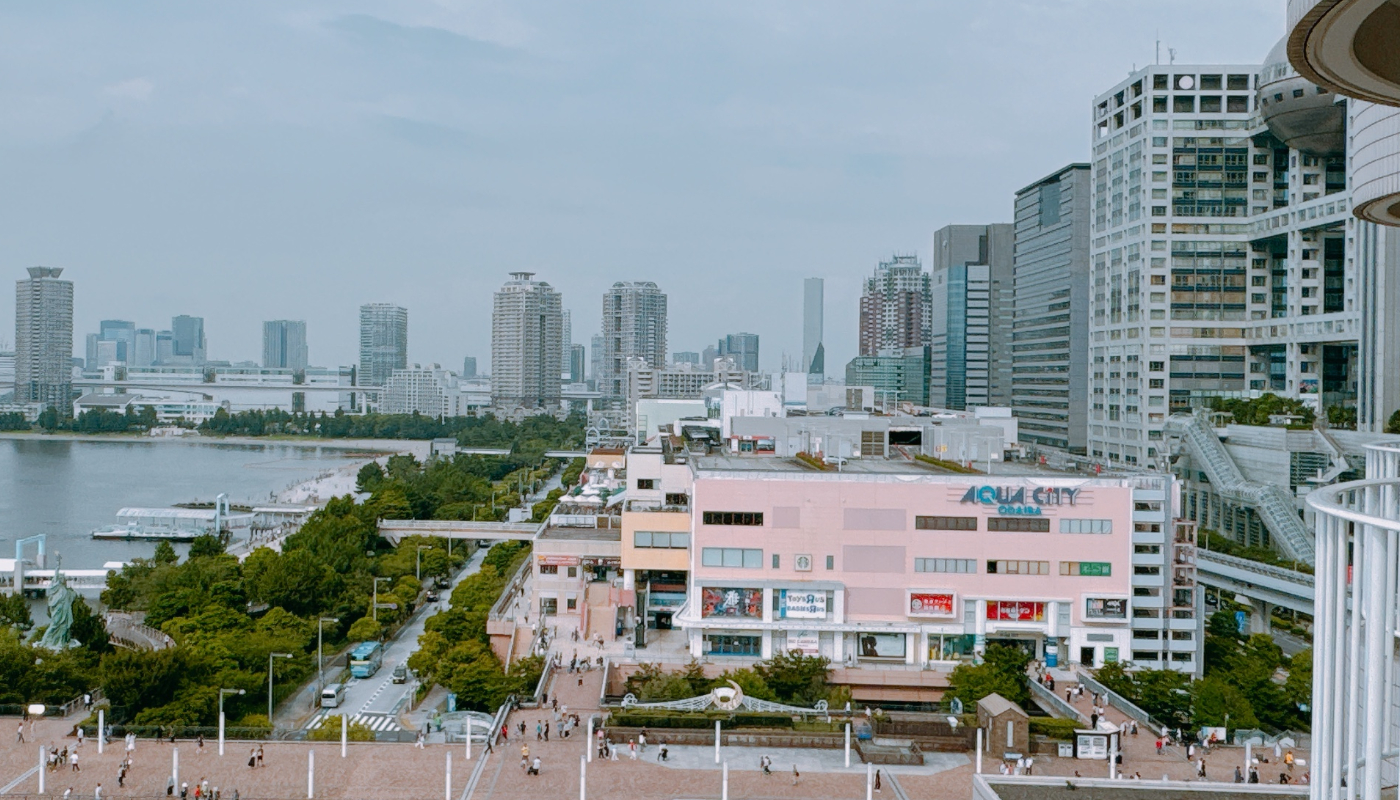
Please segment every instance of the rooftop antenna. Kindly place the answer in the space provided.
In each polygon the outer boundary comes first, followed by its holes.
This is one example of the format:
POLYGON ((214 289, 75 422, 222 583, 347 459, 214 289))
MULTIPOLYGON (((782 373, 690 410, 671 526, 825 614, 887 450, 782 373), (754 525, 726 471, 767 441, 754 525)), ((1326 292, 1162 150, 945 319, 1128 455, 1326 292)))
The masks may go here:
POLYGON ((1174 64, 1175 59, 1176 55, 1176 48, 1168 48, 1169 56, 1169 65, 1174 64))
POLYGON ((1155 40, 1155 63, 1160 66, 1160 51, 1161 47, 1160 34, 1159 30, 1155 32, 1156 39, 1155 40))

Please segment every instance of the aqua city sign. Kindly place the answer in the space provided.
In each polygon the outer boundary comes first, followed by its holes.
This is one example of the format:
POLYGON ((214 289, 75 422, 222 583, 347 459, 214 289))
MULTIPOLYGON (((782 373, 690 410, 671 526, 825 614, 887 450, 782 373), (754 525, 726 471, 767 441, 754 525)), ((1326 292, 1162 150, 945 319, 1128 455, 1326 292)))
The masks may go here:
POLYGON ((997 506, 997 514, 1010 515, 1042 515, 1044 506, 1073 506, 1081 490, 1062 487, 1037 487, 1029 490, 1025 487, 972 486, 961 499, 961 503, 974 503, 987 506, 997 506))

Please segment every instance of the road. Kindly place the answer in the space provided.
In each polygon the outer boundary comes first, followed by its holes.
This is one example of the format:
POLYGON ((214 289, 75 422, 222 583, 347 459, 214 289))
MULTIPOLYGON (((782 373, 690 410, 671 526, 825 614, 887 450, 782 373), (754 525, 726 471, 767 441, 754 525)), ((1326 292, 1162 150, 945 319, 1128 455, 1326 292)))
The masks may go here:
POLYGON ((1309 641, 1288 631, 1275 627, 1270 631, 1275 643, 1279 645, 1285 656, 1291 657, 1299 652, 1312 646, 1309 641))
MULTIPOLYGON (((428 618, 446 606, 452 589, 442 590, 439 603, 425 604, 418 609, 408 623, 391 639, 386 642, 381 668, 372 677, 365 679, 350 678, 346 684, 345 700, 340 708, 327 710, 331 714, 347 714, 377 730, 401 730, 395 716, 414 685, 412 680, 401 684, 394 684, 391 677, 394 667, 405 662, 418 648, 418 641, 428 618)), ((487 548, 480 548, 451 580, 453 588, 465 578, 478 572, 487 552, 487 548)), ((304 726, 309 729, 319 727, 325 713, 319 712, 304 726)))

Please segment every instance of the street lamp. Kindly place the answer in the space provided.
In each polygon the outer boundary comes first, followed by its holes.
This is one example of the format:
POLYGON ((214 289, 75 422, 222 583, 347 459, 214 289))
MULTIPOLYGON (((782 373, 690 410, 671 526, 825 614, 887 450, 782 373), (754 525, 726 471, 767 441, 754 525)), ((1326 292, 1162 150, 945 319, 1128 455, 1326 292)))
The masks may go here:
POLYGON ((291 659, 294 655, 287 653, 274 653, 269 653, 268 682, 268 714, 269 724, 272 724, 273 710, 273 658, 282 658, 291 659))
POLYGON ((379 581, 391 581, 391 579, 386 577, 376 577, 372 580, 374 581, 374 589, 372 605, 372 618, 377 622, 377 610, 379 606, 377 599, 377 589, 379 581))
POLYGON ((323 645, 323 623, 328 622, 339 623, 339 618, 319 617, 318 620, 318 694, 317 698, 313 698, 313 708, 315 708, 315 704, 319 698, 319 693, 324 690, 323 663, 322 647, 323 645))
MULTIPOLYGON (((246 695, 245 689, 235 689, 221 688, 219 698, 219 755, 224 756, 225 732, 225 716, 223 708, 223 704, 224 696, 229 694, 246 695)), ((270 715, 268 720, 271 721, 270 715)))
POLYGON ((416 549, 416 565, 415 576, 421 586, 421 551, 425 549, 432 549, 432 545, 425 545, 419 544, 416 549))

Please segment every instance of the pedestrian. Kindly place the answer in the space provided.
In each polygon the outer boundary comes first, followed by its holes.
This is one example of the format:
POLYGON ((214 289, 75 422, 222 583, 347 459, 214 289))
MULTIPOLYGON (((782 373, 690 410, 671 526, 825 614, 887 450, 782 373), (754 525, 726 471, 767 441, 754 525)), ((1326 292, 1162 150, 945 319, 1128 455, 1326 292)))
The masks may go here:
POLYGON ((1130 734, 1133 736, 1137 736, 1139 732, 1138 727, 1137 720, 1132 720, 1131 725, 1130 734))
POLYGON ((644 729, 639 733, 638 740, 638 747, 640 751, 644 752, 646 744, 646 730, 644 729))
POLYGON ((25 744, 24 735, 24 724, 22 720, 18 725, 17 736, 17 744, 25 744))
POLYGON ((187 800, 188 796, 188 786, 187 782, 181 782, 180 794, 181 800, 187 800))
POLYGON ((124 779, 126 774, 126 770, 124 766, 119 768, 118 777, 118 784, 119 788, 124 788, 124 779))
POLYGON ((197 736, 197 755, 202 755, 204 751, 204 737, 202 733, 197 736))
POLYGON ((1244 783, 1244 777, 1242 772, 1240 766, 1236 765, 1234 769, 1234 778, 1233 782, 1237 784, 1244 783))
POLYGON ((1163 747, 1163 740, 1160 736, 1155 739, 1155 747, 1157 755, 1161 756, 1163 747))
POLYGON ((659 746, 658 761, 664 762, 668 761, 668 756, 667 747, 664 743, 659 746))
POLYGON ((85 740, 85 731, 83 727, 79 726, 77 730, 77 744, 80 748, 85 740))
POLYGON ((493 736, 488 735, 485 741, 486 745, 485 752, 489 754, 493 752, 493 736))
POLYGON ((637 759, 637 752, 636 741, 633 739, 629 739, 629 758, 634 761, 638 760, 637 759))
POLYGON ((1091 722, 1090 729, 1097 730, 1098 726, 1098 720, 1099 718, 1096 710, 1090 715, 1091 722))
POLYGON ((793 784, 794 786, 798 784, 800 778, 800 774, 795 763, 793 766, 793 784))
POLYGON ((1188 761, 1194 760, 1195 756, 1195 747, 1194 743, 1187 743, 1187 757, 1188 761))
POLYGON ((85 708, 87 710, 91 710, 92 704, 92 698, 90 693, 85 693, 83 697, 85 708))
POLYGON ((533 761, 530 768, 526 773, 537 776, 540 774, 541 766, 541 760, 537 755, 533 761))
POLYGON ((543 732, 544 734, 544 741, 547 742, 549 741, 550 729, 550 724, 547 720, 544 724, 543 732))
POLYGON ((264 749, 262 745, 258 745, 256 753, 257 760, 258 766, 262 766, 265 767, 264 754, 264 749))
POLYGON ((202 790, 202 794, 206 797, 209 795, 209 781, 202 776, 200 784, 202 790))
POLYGON ((73 790, 71 786, 64 791, 62 796, 64 800, 71 800, 73 790))
POLYGON ((247 763, 249 768, 254 768, 256 764, 256 748, 250 748, 250 755, 247 763))
POLYGON ((877 769, 875 772, 874 781, 874 791, 878 793, 882 791, 882 786, 881 771, 877 769))
POLYGON ((167 781, 167 797, 173 797, 174 791, 174 779, 173 775, 169 775, 167 781))
POLYGON ((69 759, 70 767, 70 771, 75 772, 80 772, 78 752, 75 750, 70 753, 69 759))
POLYGON ((542 733, 543 729, 541 720, 537 720, 536 729, 536 741, 542 741, 542 733))
POLYGON ((1197 773, 1199 778, 1204 779, 1207 777, 1206 764, 1204 757, 1201 757, 1198 761, 1198 766, 1197 773))
POLYGON ((99 781, 95 786, 94 793, 94 800, 102 800, 102 785, 99 781))

